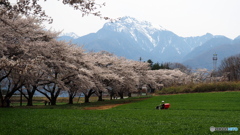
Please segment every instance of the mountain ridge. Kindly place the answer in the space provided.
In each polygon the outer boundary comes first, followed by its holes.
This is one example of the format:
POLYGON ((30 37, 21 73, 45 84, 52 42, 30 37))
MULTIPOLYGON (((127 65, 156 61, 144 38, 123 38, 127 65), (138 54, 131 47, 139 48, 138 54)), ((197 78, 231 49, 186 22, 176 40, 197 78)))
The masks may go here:
MULTIPOLYGON (((165 29, 159 25, 157 27, 149 22, 145 21, 138 21, 137 19, 130 17, 124 17, 119 21, 115 23, 105 23, 103 27, 95 33, 91 33, 87 35, 77 38, 71 38, 72 42, 80 45, 84 45, 84 49, 88 51, 107 51, 116 55, 128 58, 128 59, 139 60, 140 56, 145 62, 149 59, 155 62, 174 62, 183 63, 190 67, 192 65, 190 61, 198 61, 199 57, 203 57, 203 53, 204 54, 210 50, 212 54, 218 53, 219 49, 217 49, 219 46, 230 45, 236 42, 236 47, 240 46, 240 36, 233 40, 228 38, 224 36, 215 36, 207 32, 205 35, 193 37, 182 37, 177 35, 171 31, 165 29)), ((60 40, 67 40, 70 38, 67 36, 59 36, 60 40)), ((211 62, 212 56, 206 56, 211 62)), ((203 66, 194 66, 191 68, 198 68, 203 66)), ((209 70, 212 66, 206 66, 209 70)), ((197 65, 202 65, 199 61, 197 65)), ((228 56, 231 54, 229 53, 224 56, 228 56)), ((226 47, 221 47, 225 48, 226 51, 226 47)), ((236 51, 233 53, 237 53, 236 51)))

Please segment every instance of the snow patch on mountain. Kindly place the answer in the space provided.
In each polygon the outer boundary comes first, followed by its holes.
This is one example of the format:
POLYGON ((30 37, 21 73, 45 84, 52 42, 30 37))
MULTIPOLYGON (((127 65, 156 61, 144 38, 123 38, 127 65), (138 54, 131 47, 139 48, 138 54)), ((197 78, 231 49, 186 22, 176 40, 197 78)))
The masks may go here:
POLYGON ((120 32, 129 33, 131 36, 135 41, 139 41, 138 37, 139 33, 143 35, 148 38, 148 39, 153 45, 155 47, 157 46, 157 42, 160 40, 156 41, 154 40, 153 35, 155 32, 160 31, 166 31, 166 29, 165 29, 159 25, 155 25, 147 21, 138 21, 137 19, 130 17, 126 16, 128 17, 124 17, 120 20, 114 23, 106 23, 105 25, 106 27, 110 27, 113 30, 117 32, 120 32))
POLYGON ((181 54, 181 50, 180 52, 179 48, 176 48, 176 52, 177 50, 178 54, 181 54))
POLYGON ((130 32, 135 41, 138 41, 137 37, 131 30, 130 32))
POLYGON ((59 35, 62 36, 67 36, 71 37, 75 39, 79 38, 79 37, 76 33, 72 32, 68 33, 63 33, 59 35))
POLYGON ((172 42, 172 40, 169 40, 168 43, 171 44, 172 42))
POLYGON ((163 47, 161 53, 164 53, 165 49, 165 47, 163 47))

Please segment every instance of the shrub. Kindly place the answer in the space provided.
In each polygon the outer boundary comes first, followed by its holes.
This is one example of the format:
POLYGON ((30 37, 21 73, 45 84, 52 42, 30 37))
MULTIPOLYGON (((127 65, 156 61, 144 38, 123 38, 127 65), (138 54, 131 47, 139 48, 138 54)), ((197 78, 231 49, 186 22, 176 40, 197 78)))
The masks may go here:
POLYGON ((217 82, 215 83, 207 83, 195 84, 191 84, 179 86, 173 86, 164 88, 161 90, 156 92, 159 94, 169 94, 186 93, 202 92, 206 92, 223 91, 235 91, 240 90, 240 82, 217 82))

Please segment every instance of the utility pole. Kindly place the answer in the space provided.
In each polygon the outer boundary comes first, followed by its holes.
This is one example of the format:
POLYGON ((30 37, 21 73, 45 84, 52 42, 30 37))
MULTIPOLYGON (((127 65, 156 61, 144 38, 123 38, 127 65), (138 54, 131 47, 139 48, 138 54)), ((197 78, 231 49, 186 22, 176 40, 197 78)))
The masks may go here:
POLYGON ((216 53, 214 54, 213 55, 213 59, 212 57, 213 61, 213 70, 212 75, 213 79, 214 79, 217 66, 217 58, 218 60, 217 55, 216 53))
POLYGON ((217 54, 215 54, 217 53, 213 54, 213 71, 216 71, 217 59, 217 54))

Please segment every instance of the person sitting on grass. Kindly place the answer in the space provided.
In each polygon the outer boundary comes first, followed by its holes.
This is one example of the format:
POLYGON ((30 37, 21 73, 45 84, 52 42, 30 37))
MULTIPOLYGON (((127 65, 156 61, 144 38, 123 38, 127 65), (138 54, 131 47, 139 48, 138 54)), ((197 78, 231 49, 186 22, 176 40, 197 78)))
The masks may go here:
POLYGON ((162 101, 161 108, 162 109, 166 108, 165 107, 164 101, 162 101))
POLYGON ((163 103, 158 106, 156 106, 156 109, 161 110, 159 109, 164 109, 165 107, 164 101, 161 102, 163 103))

